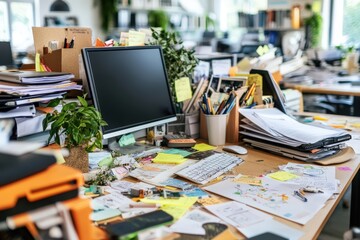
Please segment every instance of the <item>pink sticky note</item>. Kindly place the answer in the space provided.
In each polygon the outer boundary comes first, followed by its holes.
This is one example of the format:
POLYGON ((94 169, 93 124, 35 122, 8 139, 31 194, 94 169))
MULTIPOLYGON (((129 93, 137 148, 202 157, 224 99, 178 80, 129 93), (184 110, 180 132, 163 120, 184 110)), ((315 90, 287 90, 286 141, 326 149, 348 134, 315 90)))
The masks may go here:
POLYGON ((341 171, 351 171, 353 170, 349 167, 345 166, 341 167, 336 168, 341 171))

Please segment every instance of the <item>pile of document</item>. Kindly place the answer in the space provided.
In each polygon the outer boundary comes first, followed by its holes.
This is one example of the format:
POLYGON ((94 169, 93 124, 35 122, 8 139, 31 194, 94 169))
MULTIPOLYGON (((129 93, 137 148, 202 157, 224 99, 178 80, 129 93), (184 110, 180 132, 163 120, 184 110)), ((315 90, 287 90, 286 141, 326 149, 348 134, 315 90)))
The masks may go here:
POLYGON ((239 109, 239 111, 244 117, 239 125, 242 129, 240 132, 244 137, 243 141, 255 147, 274 152, 290 158, 307 161, 314 161, 328 157, 337 153, 342 149, 346 148, 346 144, 343 142, 351 139, 351 135, 342 130, 305 124, 299 122, 275 108, 270 108, 266 109, 239 109))
POLYGON ((48 102, 50 100, 63 97, 66 92, 72 90, 81 90, 82 87, 74 82, 69 81, 74 78, 74 74, 58 72, 17 71, 6 71, 0 72, 0 119, 12 119, 16 122, 13 136, 20 137, 36 133, 42 132, 42 121, 44 118, 46 113, 37 109, 40 103, 48 102))

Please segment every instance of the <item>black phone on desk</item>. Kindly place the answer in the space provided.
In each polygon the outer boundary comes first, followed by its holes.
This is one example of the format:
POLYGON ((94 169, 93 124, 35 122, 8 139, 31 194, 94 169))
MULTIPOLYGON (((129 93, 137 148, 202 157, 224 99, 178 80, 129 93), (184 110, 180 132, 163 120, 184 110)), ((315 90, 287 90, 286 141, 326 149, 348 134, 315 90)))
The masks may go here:
POLYGON ((162 210, 157 210, 152 212, 141 215, 135 217, 129 218, 117 223, 109 224, 106 228, 106 230, 112 239, 133 239, 130 237, 135 237, 139 231, 144 230, 148 228, 164 224, 170 224, 174 220, 171 215, 162 210))

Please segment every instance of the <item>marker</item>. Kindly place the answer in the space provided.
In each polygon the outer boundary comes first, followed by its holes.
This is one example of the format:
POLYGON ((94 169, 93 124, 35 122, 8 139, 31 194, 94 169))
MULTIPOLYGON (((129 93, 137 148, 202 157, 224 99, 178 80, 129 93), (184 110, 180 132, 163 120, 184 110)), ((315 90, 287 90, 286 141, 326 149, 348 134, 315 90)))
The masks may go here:
POLYGON ((307 202, 307 198, 302 195, 299 191, 294 191, 294 195, 304 202, 307 202))

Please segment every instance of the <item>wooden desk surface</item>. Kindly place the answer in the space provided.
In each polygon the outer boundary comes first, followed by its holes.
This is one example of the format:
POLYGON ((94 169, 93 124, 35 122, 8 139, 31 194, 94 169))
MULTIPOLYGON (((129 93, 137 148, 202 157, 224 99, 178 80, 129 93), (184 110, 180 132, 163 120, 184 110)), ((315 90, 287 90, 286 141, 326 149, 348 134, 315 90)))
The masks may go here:
POLYGON ((303 93, 325 94, 336 95, 337 95, 360 96, 360 86, 353 86, 350 84, 320 84, 304 85, 300 84, 288 83, 284 82, 284 87, 287 88, 291 88, 296 89, 303 93))
MULTIPOLYGON (((306 240, 313 239, 317 239, 323 228, 346 191, 351 184, 353 178, 354 178, 360 167, 360 157, 358 154, 355 158, 345 163, 334 165, 335 167, 344 166, 351 168, 351 171, 341 171, 336 168, 336 178, 340 180, 339 194, 333 199, 329 200, 326 204, 306 225, 302 225, 274 216, 274 218, 280 222, 304 232, 302 239, 306 240)), ((302 163, 305 162, 290 160, 290 159, 267 153, 267 152, 254 149, 248 147, 248 154, 240 157, 244 159, 244 163, 231 170, 235 174, 241 173, 251 175, 259 175, 273 171, 278 170, 278 166, 286 164, 289 162, 302 163)))

